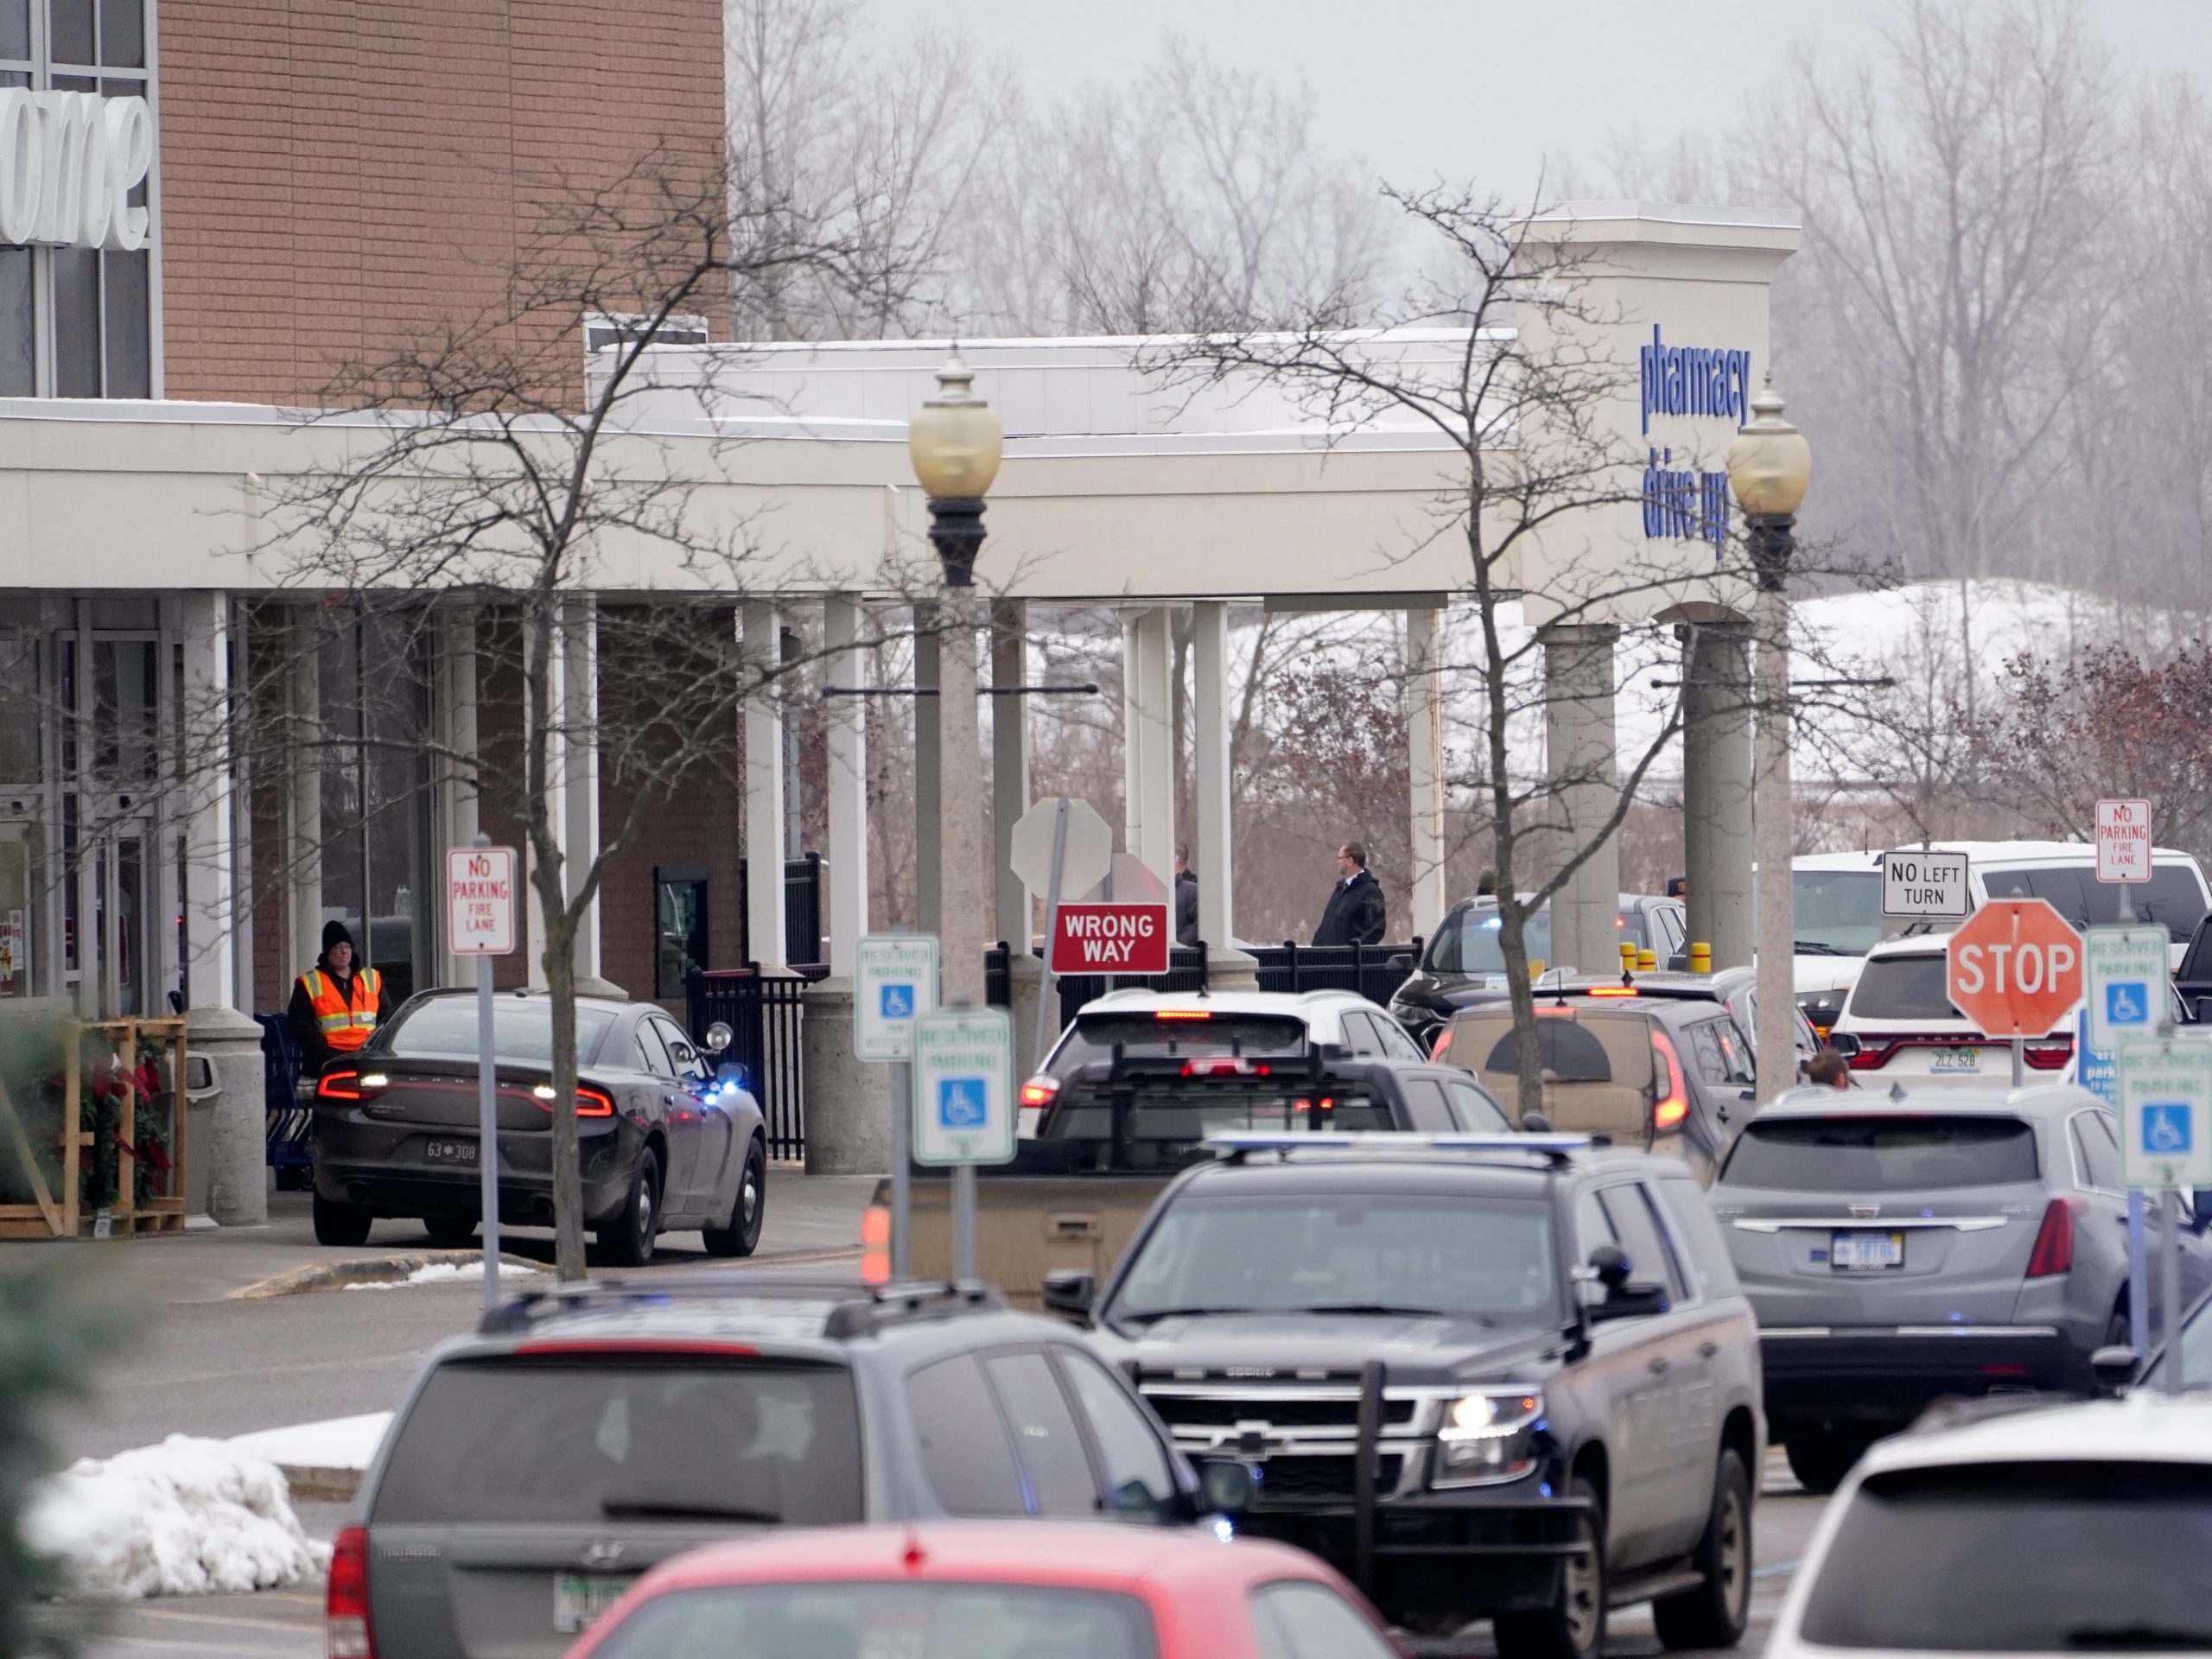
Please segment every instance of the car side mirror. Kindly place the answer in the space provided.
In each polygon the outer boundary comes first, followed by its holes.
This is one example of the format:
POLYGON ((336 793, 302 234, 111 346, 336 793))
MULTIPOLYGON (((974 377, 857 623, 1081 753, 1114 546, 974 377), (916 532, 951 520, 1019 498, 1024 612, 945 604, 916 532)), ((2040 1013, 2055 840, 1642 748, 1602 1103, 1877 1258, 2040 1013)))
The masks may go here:
POLYGON ((1551 1122, 1546 1114, 1540 1110, 1532 1110, 1522 1115, 1521 1124, 1523 1131, 1531 1134, 1549 1134, 1552 1129, 1551 1122))
POLYGON ((1390 971, 1408 974, 1413 971, 1415 964, 1414 957, 1408 953, 1400 952, 1393 955, 1388 959, 1387 966, 1390 971))
POLYGON ((1046 1274, 1042 1282, 1042 1303, 1046 1311, 1077 1320, 1087 1320, 1096 1297, 1096 1276, 1087 1270, 1063 1269, 1046 1274))
POLYGON ((1831 1031, 1827 1039, 1827 1046, 1840 1057, 1848 1059, 1860 1053, 1863 1046, 1859 1038, 1852 1033, 1831 1031))
POLYGON ((727 1022, 715 1021, 708 1029, 704 1036, 704 1046, 710 1052, 719 1055, 728 1048, 734 1041, 734 1031, 727 1022))
POLYGON ((1197 1471, 1199 1484, 1198 1500, 1203 1513, 1236 1516, 1249 1510, 1256 1492, 1256 1483, 1251 1468, 1243 1462, 1227 1459, 1209 1459, 1198 1461, 1197 1471))
POLYGON ((2139 1365, 2139 1357, 2133 1347, 2125 1344, 2100 1347, 2092 1354, 2090 1363, 2093 1379, 2098 1391, 2107 1395, 2118 1395, 2125 1391, 2134 1382, 2139 1365))
POLYGON ((1619 1291, 1627 1284, 1631 1268, 1629 1258, 1617 1244, 1603 1243, 1592 1249, 1587 1263, 1593 1276, 1609 1296, 1619 1291))

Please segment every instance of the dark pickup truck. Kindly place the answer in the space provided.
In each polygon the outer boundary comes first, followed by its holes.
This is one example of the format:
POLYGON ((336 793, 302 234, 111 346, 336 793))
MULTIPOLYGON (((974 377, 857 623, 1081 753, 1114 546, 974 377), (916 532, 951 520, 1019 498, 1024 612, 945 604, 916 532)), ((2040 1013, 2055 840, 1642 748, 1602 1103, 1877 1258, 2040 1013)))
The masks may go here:
MULTIPOLYGON (((982 1280, 1000 1285, 1015 1304, 1035 1308, 1046 1274, 1071 1269, 1105 1278, 1155 1198, 1180 1170, 1212 1159, 1206 1138, 1227 1131, 1305 1130, 1510 1133, 1510 1124, 1493 1097, 1462 1070, 1417 1062, 1353 1058, 1326 1046, 1294 1056, 1130 1053, 1117 1047, 1109 1059, 1085 1064, 1067 1076, 1033 1137, 1021 1141, 1013 1162, 979 1170, 976 1265, 982 1280)), ((911 1198, 912 1271, 924 1279, 950 1273, 950 1182, 942 1170, 916 1169, 911 1198)), ((877 1188, 875 1207, 889 1209, 888 1179, 877 1188)))

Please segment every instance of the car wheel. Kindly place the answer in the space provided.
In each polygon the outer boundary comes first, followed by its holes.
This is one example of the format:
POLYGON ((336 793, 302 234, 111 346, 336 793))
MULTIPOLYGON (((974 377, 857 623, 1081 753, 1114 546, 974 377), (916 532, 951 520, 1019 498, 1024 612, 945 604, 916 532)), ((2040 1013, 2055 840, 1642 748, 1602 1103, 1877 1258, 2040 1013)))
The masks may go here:
POLYGON ((359 1247, 366 1243, 374 1217, 367 1207, 327 1199, 317 1192, 312 1200, 314 1233, 318 1244, 338 1247, 359 1247))
POLYGON ((659 1226, 660 1170, 658 1157, 651 1147, 643 1147, 625 1204, 616 1217, 595 1230, 603 1261, 609 1266, 643 1267, 651 1262, 659 1226))
POLYGON ((1569 1488, 1570 1495, 1590 1501, 1582 1524, 1583 1554, 1567 1558, 1562 1568, 1560 1599, 1554 1608, 1497 1615, 1492 1624, 1499 1659, 1594 1659, 1603 1646, 1608 1601, 1604 1512, 1594 1485, 1586 1478, 1576 1477, 1569 1488))
POLYGON ((702 1235, 708 1253, 719 1257, 749 1257, 758 1246, 765 1217, 766 1162, 765 1150, 759 1138, 749 1141, 728 1228, 703 1228, 702 1235))
POLYGON ((1658 1599, 1653 1605, 1655 1629, 1662 1645, 1670 1649, 1731 1648, 1738 1644, 1746 1630, 1753 1561, 1751 1487, 1744 1463, 1736 1450, 1723 1449, 1717 1467, 1712 1507, 1706 1529, 1693 1560, 1704 1579, 1699 1588, 1658 1599))
POLYGON ((1786 1442, 1786 1455, 1791 1471, 1806 1491, 1817 1496, 1834 1492, 1872 1442, 1873 1435, 1836 1430, 1796 1433, 1786 1442))
POLYGON ((454 1248, 465 1246, 472 1241, 477 1230, 477 1221, 472 1217, 437 1216, 423 1218, 425 1230, 433 1242, 442 1246, 454 1248))

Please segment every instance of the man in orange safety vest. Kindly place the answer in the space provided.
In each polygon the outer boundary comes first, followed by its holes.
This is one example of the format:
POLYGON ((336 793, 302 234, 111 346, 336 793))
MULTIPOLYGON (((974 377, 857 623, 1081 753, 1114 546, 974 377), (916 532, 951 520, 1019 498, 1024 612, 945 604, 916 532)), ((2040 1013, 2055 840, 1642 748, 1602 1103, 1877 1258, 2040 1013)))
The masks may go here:
POLYGON ((331 919, 323 929, 321 953, 315 967, 296 979, 287 1012, 288 1030, 302 1057, 302 1077, 314 1079, 331 1058, 359 1051, 388 1013, 381 976, 373 967, 356 964, 353 942, 344 923, 331 919))

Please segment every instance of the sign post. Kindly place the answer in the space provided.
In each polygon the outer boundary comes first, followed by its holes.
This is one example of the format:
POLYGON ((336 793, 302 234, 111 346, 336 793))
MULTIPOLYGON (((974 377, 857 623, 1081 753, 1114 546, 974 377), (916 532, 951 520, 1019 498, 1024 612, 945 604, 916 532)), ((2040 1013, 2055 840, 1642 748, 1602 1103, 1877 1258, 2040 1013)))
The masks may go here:
POLYGON ((1993 899, 1983 906, 1947 940, 1947 993, 1951 1002, 1985 1034, 2012 1039, 2012 1087, 2023 1086, 2024 1040, 2050 1034, 2082 999, 2082 938, 2045 899, 1993 899))
POLYGON ((1968 858, 1964 853, 1925 849, 1902 849, 1885 852, 1882 865, 1882 912, 1885 916, 1927 919, 1948 919, 1966 917, 1972 908, 1967 884, 1968 858))
POLYGON ((867 935, 857 942, 855 959, 855 1046, 856 1057, 863 1061, 891 1063, 891 1158, 893 1186, 891 1269, 894 1281, 911 1274, 912 1091, 912 1032, 917 1020, 937 1008, 940 944, 934 935, 867 935))
POLYGON ((516 947, 516 850, 493 846, 480 834, 472 848, 448 849, 447 901, 447 936, 454 954, 477 957, 479 1143, 485 1306, 487 1313, 498 1306, 500 1233, 498 1180, 499 1155, 493 957, 513 953, 516 947))
MULTIPOLYGON (((1112 863, 1112 832, 1095 809, 1080 798, 1059 797, 1035 803, 1015 825, 1011 840, 1009 867, 1030 887, 1047 893, 1046 940, 1057 934, 1062 897, 1066 891, 1084 892, 1107 876, 1112 863)), ((1054 976, 1049 950, 1039 984, 1032 1056, 1032 1071, 1041 1069, 1046 1051, 1048 1007, 1054 976)), ((1025 925, 1023 949, 1027 943, 1025 925)))
POLYGON ((2097 802, 2094 823, 2097 879, 2101 882, 2120 885, 2119 915, 2123 923, 2133 921, 2131 887, 2152 878, 2151 804, 2147 800, 2108 798, 2097 802))
POLYGON ((969 1282, 976 1274, 975 1165, 1010 1162, 1016 1149, 1016 1120, 1013 1089, 1012 1020, 1004 1009, 960 1007, 925 1015, 914 1021, 912 1040, 915 1091, 913 1156, 922 1165, 953 1167, 954 1279, 969 1282))
POLYGON ((2171 1393, 2180 1387, 2179 1190, 2212 1185, 2212 1045, 2201 1039, 2167 1039, 2128 1044, 2120 1051, 2121 1177, 2128 1186, 2164 1193, 2160 1321, 2168 1353, 2164 1386, 2171 1393))

